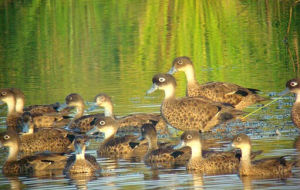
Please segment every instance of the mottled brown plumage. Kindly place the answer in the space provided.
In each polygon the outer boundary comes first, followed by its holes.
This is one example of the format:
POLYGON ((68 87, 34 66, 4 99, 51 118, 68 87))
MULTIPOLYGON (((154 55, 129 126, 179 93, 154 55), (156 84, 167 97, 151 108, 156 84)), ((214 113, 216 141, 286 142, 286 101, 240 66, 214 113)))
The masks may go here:
POLYGON ((175 98, 175 92, 176 82, 174 76, 167 74, 157 74, 152 78, 153 84, 152 88, 147 92, 150 93, 157 89, 164 90, 165 94, 165 98, 161 106, 161 113, 166 122, 175 128, 182 130, 193 130, 208 131, 217 125, 235 118, 236 117, 243 114, 244 112, 235 109, 231 106, 224 105, 220 103, 214 102, 205 98, 199 97, 191 97, 175 98))
POLYGON ((296 79, 292 79, 288 81, 287 80, 286 86, 291 92, 296 94, 296 100, 292 107, 291 116, 293 122, 299 129, 300 127, 300 79, 298 78, 294 78, 296 79))
POLYGON ((107 117, 111 117, 117 119, 119 124, 119 131, 124 131, 128 132, 129 131, 140 132, 140 129, 143 124, 155 124, 159 122, 160 123, 159 128, 162 130, 164 130, 166 126, 160 114, 152 113, 140 113, 130 114, 126 116, 121 117, 117 117, 114 115, 113 108, 113 104, 111 98, 107 95, 103 93, 99 93, 101 94, 96 95, 95 100, 96 104, 99 106, 104 108, 105 116, 107 117))
POLYGON ((250 157, 251 147, 251 143, 250 139, 247 135, 243 134, 239 134, 233 138, 232 146, 241 149, 242 155, 240 159, 239 174, 242 176, 249 176, 274 177, 287 177, 291 175, 291 170, 294 163, 295 162, 289 162, 284 159, 284 157, 269 158, 258 160, 251 162, 250 157))
POLYGON ((185 164, 189 159, 191 155, 191 151, 189 147, 182 148, 179 150, 174 150, 172 146, 160 147, 158 146, 157 139, 157 134, 155 129, 153 125, 149 124, 146 124, 142 126, 141 131, 141 137, 138 139, 141 140, 147 139, 149 145, 148 148, 146 155, 144 157, 144 162, 150 165, 155 165, 163 163, 169 165, 167 166, 178 165, 185 165, 185 164))
POLYGON ((266 99, 258 95, 257 94, 258 89, 245 88, 235 84, 224 82, 210 82, 203 84, 199 84, 196 80, 194 71, 194 67, 192 61, 187 57, 179 57, 174 60, 172 64, 172 68, 169 72, 171 75, 177 71, 184 71, 187 79, 187 86, 186 95, 190 97, 195 97, 202 96, 212 100, 216 102, 221 102, 233 105, 237 109, 242 109, 258 102, 266 100, 266 99))
POLYGON ((175 147, 176 149, 188 146, 192 149, 191 157, 188 162, 186 166, 187 170, 197 170, 195 171, 203 172, 209 174, 217 174, 234 173, 237 171, 239 164, 239 158, 237 157, 235 152, 211 152, 207 153, 204 157, 202 154, 202 144, 199 132, 195 131, 187 131, 182 134, 180 144, 175 147))
POLYGON ((67 161, 67 163, 64 170, 64 173, 71 174, 83 174, 94 175, 96 171, 100 171, 100 167, 96 160, 92 155, 86 154, 85 153, 86 147, 88 142, 88 138, 86 137, 81 136, 77 136, 75 140, 74 146, 75 148, 75 155, 71 156, 67 161))
POLYGON ((59 154, 37 154, 33 156, 31 156, 23 157, 22 159, 18 159, 19 148, 20 144, 20 140, 18 136, 14 130, 9 129, 9 130, 0 134, 0 138, 1 146, 4 146, 9 148, 9 154, 7 159, 3 166, 2 170, 4 174, 13 175, 15 175, 33 173, 36 171, 41 170, 63 169, 67 159, 65 155, 59 154))
POLYGON ((25 112, 25 114, 23 118, 23 128, 23 132, 21 136, 20 135, 21 142, 20 151, 25 154, 25 155, 34 153, 47 151, 51 152, 62 153, 72 150, 72 147, 69 146, 73 143, 74 135, 67 131, 63 129, 53 128, 43 128, 35 131, 34 127, 33 118, 32 118, 30 113, 29 112, 25 112), (24 129, 27 128, 28 126, 28 129, 24 129))

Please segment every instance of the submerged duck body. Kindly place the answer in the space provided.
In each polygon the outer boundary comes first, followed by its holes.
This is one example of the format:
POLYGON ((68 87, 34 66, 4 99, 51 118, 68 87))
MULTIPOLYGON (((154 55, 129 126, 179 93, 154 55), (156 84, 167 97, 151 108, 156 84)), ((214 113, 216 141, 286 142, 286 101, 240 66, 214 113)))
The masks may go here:
POLYGON ((235 84, 224 82, 210 82, 203 84, 199 84, 196 80, 194 68, 192 61, 187 57, 179 57, 173 60, 171 71, 170 69, 169 73, 172 74, 178 71, 182 71, 185 73, 187 81, 187 86, 186 95, 190 97, 195 97, 202 96, 212 100, 212 101, 225 103, 230 104, 237 109, 241 110, 253 104, 266 100, 266 99, 258 95, 257 92, 260 90, 249 88, 245 88, 241 86, 235 84))
POLYGON ((220 103, 214 102, 205 98, 199 97, 190 97, 176 98, 175 95, 176 82, 174 77, 169 74, 156 74, 152 80, 153 84, 151 89, 146 93, 151 93, 157 89, 165 90, 165 97, 161 106, 161 113, 166 122, 175 128, 186 131, 187 130, 199 130, 203 132, 211 130, 214 127, 219 124, 230 120, 245 113, 241 111, 233 108, 233 107, 224 105, 220 103))
POLYGON ((42 170, 63 169, 67 159, 65 155, 59 154, 37 154, 33 156, 31 156, 23 157, 22 159, 18 159, 19 148, 20 144, 20 140, 18 136, 14 130, 9 129, 9 130, 0 134, 0 138, 1 146, 5 146, 9 148, 9 152, 8 157, 6 161, 3 166, 2 170, 4 174, 12 175, 16 175, 32 173, 42 170))
POLYGON ((250 139, 247 135, 243 134, 239 134, 233 138, 232 146, 241 149, 242 155, 240 159, 239 174, 239 175, 244 176, 248 176, 265 177, 269 178, 278 177, 282 178, 283 177, 287 177, 291 175, 291 171, 293 164, 295 163, 286 161, 283 157, 269 158, 258 160, 251 162, 249 153, 251 152, 251 143, 250 139))
POLYGON ((291 116, 293 122, 299 129, 300 127, 300 79, 298 78, 294 78, 296 79, 292 79, 288 81, 287 80, 286 86, 289 90, 291 92, 296 94, 296 100, 293 105, 292 107, 291 116))

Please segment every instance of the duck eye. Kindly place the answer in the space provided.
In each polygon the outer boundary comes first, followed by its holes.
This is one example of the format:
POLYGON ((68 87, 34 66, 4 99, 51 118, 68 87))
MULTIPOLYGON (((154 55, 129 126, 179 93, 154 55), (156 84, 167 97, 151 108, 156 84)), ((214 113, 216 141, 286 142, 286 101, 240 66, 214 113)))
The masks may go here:
POLYGON ((187 138, 188 139, 192 139, 192 135, 188 135, 187 138))
POLYGON ((241 137, 237 137, 237 141, 241 141, 241 137))
POLYGON ((183 64, 183 62, 180 58, 180 60, 178 60, 178 64, 181 64, 179 65, 183 64))
POLYGON ((298 83, 296 82, 291 82, 290 85, 293 86, 293 87, 298 85, 298 83))
POLYGON ((10 136, 9 135, 5 135, 3 138, 6 140, 10 139, 10 136))
POLYGON ((6 92, 5 91, 1 93, 4 97, 7 93, 8 92, 6 92))
POLYGON ((159 77, 159 82, 164 82, 166 79, 162 77, 160 79, 159 77))
POLYGON ((69 96, 69 100, 72 100, 74 98, 70 97, 69 96))
POLYGON ((101 125, 105 125, 105 121, 100 121, 99 124, 101 125))

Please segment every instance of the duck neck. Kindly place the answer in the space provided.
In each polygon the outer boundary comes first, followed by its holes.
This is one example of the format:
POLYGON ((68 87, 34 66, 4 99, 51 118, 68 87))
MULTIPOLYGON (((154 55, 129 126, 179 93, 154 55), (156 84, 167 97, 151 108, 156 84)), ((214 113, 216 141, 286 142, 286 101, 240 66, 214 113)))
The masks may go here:
POLYGON ((184 68, 186 69, 184 70, 188 84, 192 84, 197 83, 196 79, 193 65, 188 65, 184 68))
POLYGON ((82 147, 80 151, 77 152, 76 150, 76 160, 84 160, 85 158, 85 151, 86 147, 84 147, 86 146, 82 147))
POLYGON ((296 95, 296 99, 295 103, 300 103, 300 93, 297 93, 296 95))
POLYGON ((25 102, 24 104, 24 99, 20 98, 16 99, 16 104, 15 108, 16 112, 21 113, 23 113, 24 106, 25 102))
POLYGON ((251 165, 251 161, 250 157, 251 153, 251 145, 248 145, 244 147, 241 149, 241 153, 242 153, 240 160, 241 159, 240 161, 243 167, 249 167, 251 165))
POLYGON ((84 105, 83 104, 81 105, 76 107, 76 110, 77 112, 74 118, 75 119, 77 119, 83 116, 84 112, 84 105))
POLYGON ((17 158, 19 150, 18 146, 13 146, 9 147, 9 152, 7 160, 9 162, 18 160, 17 159, 17 158))
POLYGON ((199 159, 197 160, 202 159, 202 147, 201 142, 194 142, 192 146, 190 146, 191 148, 192 153, 191 156, 190 160, 199 159))
POLYGON ((105 117, 114 117, 113 112, 113 106, 111 102, 103 104, 104 109, 104 113, 105 117))
POLYGON ((165 87, 165 91, 164 89, 165 93, 165 100, 170 100, 175 98, 175 87, 172 85, 167 85, 169 86, 165 87))
POLYGON ((14 113, 15 113, 15 106, 16 102, 15 98, 11 97, 9 98, 8 98, 6 102, 8 109, 8 113, 6 114, 10 115, 14 113))
POLYGON ((147 136, 146 138, 148 142, 149 146, 148 144, 148 152, 150 152, 150 151, 158 149, 157 141, 157 137, 151 137, 147 136))
POLYGON ((105 134, 104 141, 107 141, 113 138, 114 138, 115 134, 116 134, 116 130, 114 128, 110 128, 110 129, 105 131, 105 134))

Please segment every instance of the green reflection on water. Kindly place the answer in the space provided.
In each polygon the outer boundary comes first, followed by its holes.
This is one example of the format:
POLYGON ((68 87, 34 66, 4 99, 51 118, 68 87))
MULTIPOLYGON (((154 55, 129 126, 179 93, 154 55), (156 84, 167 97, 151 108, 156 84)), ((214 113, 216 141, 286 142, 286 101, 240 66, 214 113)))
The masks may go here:
MULTIPOLYGON (((282 90, 286 81, 295 75, 284 41, 289 20, 289 11, 293 1, 282 1, 278 0, 270 1, 208 1, 163 0, 158 3, 154 0, 144 1, 77 1, 73 0, 61 1, 42 1, 38 0, 24 1, 2 0, 0 4, 0 87, 19 87, 25 92, 28 104, 39 103, 51 103, 57 101, 64 101, 65 96, 72 92, 80 93, 86 100, 92 101, 93 97, 100 92, 105 92, 111 95, 118 108, 116 112, 125 113, 146 110, 141 106, 161 103, 162 93, 153 94, 160 97, 154 99, 145 97, 145 91, 151 86, 151 78, 155 73, 168 71, 172 61, 175 57, 185 55, 191 57, 195 64, 198 80, 202 82, 211 81, 225 81, 260 89, 265 92, 282 90)), ((291 20, 291 27, 288 38, 292 54, 295 60, 300 29, 298 5, 294 9, 291 20)), ((184 74, 176 74, 179 86, 178 95, 185 95, 185 89, 184 74)), ((159 111, 157 108, 150 108, 145 111, 159 111)))

